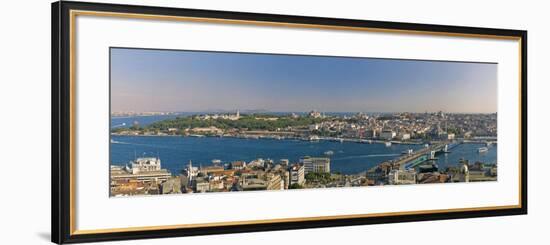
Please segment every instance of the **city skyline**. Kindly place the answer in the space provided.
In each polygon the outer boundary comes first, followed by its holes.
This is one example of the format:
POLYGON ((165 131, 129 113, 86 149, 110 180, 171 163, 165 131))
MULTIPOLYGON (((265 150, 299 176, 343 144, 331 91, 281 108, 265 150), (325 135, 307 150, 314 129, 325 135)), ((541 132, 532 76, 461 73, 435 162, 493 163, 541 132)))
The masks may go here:
POLYGON ((270 112, 303 112, 314 110, 325 112, 426 112, 444 111, 451 113, 497 113, 497 64, 460 62, 407 60, 318 56, 261 54, 189 51, 111 48, 111 112, 131 111, 136 112, 158 111, 171 112, 222 112, 256 110, 264 110, 270 112))

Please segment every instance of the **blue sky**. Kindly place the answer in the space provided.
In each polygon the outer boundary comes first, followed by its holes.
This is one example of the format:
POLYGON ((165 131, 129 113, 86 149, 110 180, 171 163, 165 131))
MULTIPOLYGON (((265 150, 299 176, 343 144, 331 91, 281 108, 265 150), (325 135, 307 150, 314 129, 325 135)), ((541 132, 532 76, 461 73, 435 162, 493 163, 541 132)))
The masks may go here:
POLYGON ((265 110, 278 112, 318 110, 328 112, 414 112, 437 111, 475 113, 492 113, 497 111, 497 64, 360 58, 234 53, 112 48, 111 53, 111 108, 112 112, 131 111, 187 111, 191 112, 223 110, 265 110))

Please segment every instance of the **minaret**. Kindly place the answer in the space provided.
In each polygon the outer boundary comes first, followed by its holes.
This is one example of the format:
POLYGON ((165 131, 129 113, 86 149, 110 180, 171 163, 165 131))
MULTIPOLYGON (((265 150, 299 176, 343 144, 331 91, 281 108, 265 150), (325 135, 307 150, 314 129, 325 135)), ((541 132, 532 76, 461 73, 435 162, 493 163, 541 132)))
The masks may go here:
POLYGON ((191 175, 193 174, 192 171, 193 173, 192 166, 192 162, 190 159, 188 166, 188 175, 189 181, 191 181, 193 176, 191 175))
POLYGON ((236 118, 239 119, 240 117, 240 113, 239 109, 237 109, 236 114, 236 118))
POLYGON ((463 161, 460 169, 461 175, 462 173, 460 181, 463 182, 469 182, 469 174, 468 163, 467 161, 463 161))

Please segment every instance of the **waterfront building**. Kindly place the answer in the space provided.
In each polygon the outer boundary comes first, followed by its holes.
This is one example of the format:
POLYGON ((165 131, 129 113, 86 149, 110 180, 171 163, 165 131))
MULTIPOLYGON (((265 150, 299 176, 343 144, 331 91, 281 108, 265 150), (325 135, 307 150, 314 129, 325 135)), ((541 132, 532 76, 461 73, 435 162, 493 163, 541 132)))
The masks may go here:
POLYGON ((376 138, 377 136, 376 131, 372 129, 367 129, 369 130, 364 130, 363 135, 364 138, 376 138))
POLYGON ((388 180, 390 185, 411 184, 415 184, 416 182, 416 172, 414 169, 404 170, 398 169, 394 169, 389 172, 388 176, 388 180))
POLYGON ((132 181, 136 181, 144 183, 161 183, 167 180, 172 177, 171 173, 167 169, 162 169, 160 163, 160 159, 156 158, 139 158, 135 160, 130 162, 130 166, 125 166, 125 167, 113 165, 110 166, 110 170, 111 182, 120 183, 132 181))
POLYGON ((235 170, 241 170, 245 168, 246 167, 246 163, 243 161, 235 161, 231 163, 231 168, 235 170))
POLYGON ((319 157, 311 157, 307 156, 300 159, 300 163, 303 165, 305 174, 312 173, 330 173, 330 160, 329 158, 319 157))
POLYGON ((305 184, 305 170, 304 166, 298 164, 294 164, 289 170, 290 174, 290 185, 295 184, 301 185, 301 186, 305 184))
POLYGON ((383 130, 380 134, 379 138, 386 140, 390 140, 394 138, 395 138, 396 134, 394 131, 390 130, 383 130))
POLYGON ((399 135, 399 139, 402 140, 409 140, 411 137, 412 136, 408 133, 403 133, 399 135))
POLYGON ((161 163, 160 159, 152 157, 150 158, 138 158, 135 160, 130 162, 131 168, 131 173, 134 174, 138 174, 141 172, 145 172, 160 171, 161 169, 161 163))

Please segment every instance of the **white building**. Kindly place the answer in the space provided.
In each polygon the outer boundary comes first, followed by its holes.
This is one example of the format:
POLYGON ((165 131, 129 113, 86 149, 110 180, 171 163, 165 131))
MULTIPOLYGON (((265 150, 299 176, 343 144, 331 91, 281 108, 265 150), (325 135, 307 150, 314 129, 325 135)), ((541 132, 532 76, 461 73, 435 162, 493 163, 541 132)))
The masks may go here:
POLYGON ((290 185, 294 184, 303 185, 305 182, 305 168, 302 166, 298 164, 294 164, 289 170, 290 174, 290 185))
POLYGON ((321 173, 330 173, 330 159, 328 158, 316 157, 311 157, 307 156, 305 157, 300 159, 300 163, 303 165, 305 174, 312 173, 310 172, 321 173))
POLYGON ((143 172, 160 171, 161 169, 161 163, 160 159, 152 157, 150 158, 138 158, 135 160, 130 162, 131 168, 131 173, 134 174, 138 174, 143 172))

